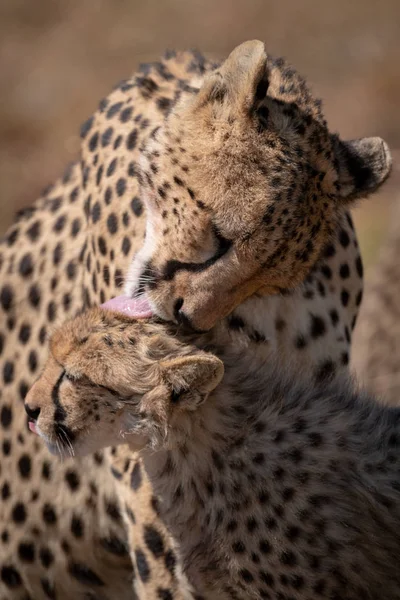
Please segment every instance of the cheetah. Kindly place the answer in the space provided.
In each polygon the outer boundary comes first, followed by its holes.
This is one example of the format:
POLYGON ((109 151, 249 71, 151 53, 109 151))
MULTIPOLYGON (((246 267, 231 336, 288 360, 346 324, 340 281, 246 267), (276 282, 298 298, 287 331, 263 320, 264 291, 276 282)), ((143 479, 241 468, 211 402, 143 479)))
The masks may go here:
MULTIPOLYGON (((141 460, 136 469, 144 469, 159 499, 159 512, 177 542, 181 564, 198 597, 223 600, 261 598, 368 600, 400 599, 399 553, 400 549, 400 410, 384 407, 354 388, 345 377, 324 385, 302 381, 250 349, 244 354, 235 344, 218 357, 201 349, 210 345, 212 336, 199 336, 195 341, 162 324, 133 320, 122 314, 95 308, 56 330, 50 342, 50 356, 43 373, 26 397, 31 430, 41 435, 53 453, 68 454, 69 444, 78 457, 110 445, 128 444, 133 453, 140 452, 141 460), (63 430, 68 432, 68 441, 59 432, 60 423, 55 414, 54 395, 58 395, 56 408, 64 410, 63 430)), ((162 548, 162 537, 153 529, 148 535, 162 548)))
MULTIPOLYGON (((139 597, 179 597, 180 571, 172 539, 158 515, 156 497, 144 473, 137 487, 131 451, 127 453, 124 468, 132 475, 131 507, 119 506, 120 486, 116 461, 122 460, 123 448, 60 463, 28 431, 22 402, 47 358, 47 336, 52 329, 84 308, 107 301, 124 291, 131 297, 145 287, 155 311, 169 319, 168 306, 160 307, 169 286, 181 324, 205 330, 217 321, 220 344, 233 344, 306 372, 319 381, 348 369, 352 333, 362 296, 362 263, 348 208, 352 199, 370 193, 384 181, 390 171, 390 157, 385 144, 377 138, 345 143, 329 133, 319 105, 297 73, 282 60, 266 56, 259 43, 242 45, 221 68, 194 52, 170 52, 159 62, 144 66, 130 79, 118 85, 82 127, 81 161, 68 169, 63 178, 34 205, 19 216, 1 246, 0 333, 2 383, 0 406, 2 454, 0 478, 0 598, 16 600, 77 597, 92 598, 132 598, 132 578, 139 597), (227 71, 255 93, 248 150, 254 151, 255 129, 269 145, 264 169, 259 154, 239 153, 243 104, 237 105, 238 122, 223 148, 236 160, 230 173, 205 171, 205 179, 220 187, 221 204, 215 204, 206 185, 204 197, 199 186, 199 169, 206 159, 199 135, 199 157, 186 148, 185 129, 180 142, 172 137, 178 119, 183 124, 187 114, 188 131, 199 126, 191 117, 196 98, 204 98, 198 118, 221 116, 209 128, 225 136, 224 117, 236 121, 232 93, 218 92, 212 81, 222 80, 227 71), (243 210, 240 182, 232 180, 238 191, 236 199, 223 181, 241 170, 255 176, 247 181, 257 198, 253 212, 243 210), (215 275, 222 266, 220 298, 217 279, 205 281, 204 311, 195 308, 202 322, 196 322, 190 308, 194 300, 185 291, 192 276, 197 295, 200 278, 215 275), (260 279, 253 269, 262 236, 270 235, 276 250, 268 246, 260 279), (227 316, 226 272, 232 269, 237 308, 227 316), (145 533, 149 523, 163 533, 163 552, 154 549, 145 533), (228 215, 243 215, 244 232, 224 230, 222 221, 228 215), (256 84, 261 71, 250 67, 244 81, 242 64, 251 65, 253 59, 269 73, 256 84), (299 265, 294 269, 288 251, 292 239, 299 265), (165 227, 160 231, 159 220, 149 202, 160 208, 165 227), (314 194, 301 199, 296 181, 314 194), (265 225, 265 232, 250 229, 258 217, 265 225), (172 280, 158 281, 167 263, 172 280), (239 262, 248 279, 237 278, 239 262), (274 282, 265 282, 266 272, 274 273, 274 282), (232 207, 221 201, 226 192, 232 207), (260 185, 266 198, 261 206, 260 185), (129 556, 133 546, 134 570, 129 556), (291 171, 299 173, 293 183, 291 171), (309 215, 303 208, 311 202, 309 215)), ((216 154, 208 158, 217 165, 216 154)))

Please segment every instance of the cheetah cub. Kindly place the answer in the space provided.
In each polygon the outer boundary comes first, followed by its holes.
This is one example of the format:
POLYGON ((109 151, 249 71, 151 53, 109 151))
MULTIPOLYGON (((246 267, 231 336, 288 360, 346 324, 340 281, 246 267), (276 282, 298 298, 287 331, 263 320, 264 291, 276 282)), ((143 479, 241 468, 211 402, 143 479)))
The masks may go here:
POLYGON ((62 326, 52 337, 50 356, 42 374, 25 399, 31 429, 44 439, 52 453, 83 455, 107 446, 129 443, 133 451, 141 450, 143 464, 160 499, 160 514, 178 543, 185 572, 196 591, 207 599, 298 599, 400 599, 400 410, 380 406, 344 381, 318 387, 292 380, 270 365, 231 349, 218 357, 203 350, 210 341, 207 337, 181 338, 167 325, 135 319, 96 307, 62 326))

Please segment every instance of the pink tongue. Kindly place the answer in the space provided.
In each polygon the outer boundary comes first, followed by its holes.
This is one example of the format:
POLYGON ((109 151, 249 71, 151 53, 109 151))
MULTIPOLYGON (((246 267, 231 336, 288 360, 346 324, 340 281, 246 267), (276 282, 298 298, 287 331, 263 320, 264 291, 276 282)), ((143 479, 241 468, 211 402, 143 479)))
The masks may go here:
POLYGON ((37 434, 36 426, 35 422, 31 421, 28 422, 29 428, 33 433, 37 434))
POLYGON ((114 298, 101 305, 101 308, 109 310, 123 314, 133 318, 148 318, 152 316, 153 312, 146 296, 142 296, 136 299, 132 299, 125 295, 121 295, 114 298))

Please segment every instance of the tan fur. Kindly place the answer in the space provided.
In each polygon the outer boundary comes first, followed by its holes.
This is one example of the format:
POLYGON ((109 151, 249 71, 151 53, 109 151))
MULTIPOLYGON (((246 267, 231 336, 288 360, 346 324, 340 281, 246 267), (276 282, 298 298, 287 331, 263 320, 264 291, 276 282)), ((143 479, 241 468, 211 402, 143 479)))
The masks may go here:
MULTIPOLYGON (((121 455, 115 450, 113 468, 119 487, 127 524, 132 525, 132 490, 140 490, 145 470, 159 498, 158 510, 172 533, 183 570, 176 577, 180 583, 178 598, 195 599, 197 594, 211 600, 260 599, 292 589, 295 599, 313 599, 339 597, 345 600, 399 599, 400 574, 398 570, 400 499, 398 439, 400 434, 398 415, 352 389, 346 380, 323 386, 303 384, 250 353, 243 359, 237 348, 223 353, 227 377, 221 382, 224 367, 220 359, 175 336, 165 326, 127 321, 115 314, 105 316, 97 308, 64 325, 56 334, 57 342, 76 340, 60 366, 66 375, 59 388, 59 403, 68 413, 61 421, 72 437, 68 442, 60 438, 59 453, 64 454, 70 445, 80 455, 102 446, 128 444, 131 451, 142 450, 142 463, 123 446, 121 455), (125 349, 117 358, 107 342, 99 358, 98 330, 109 333, 111 339, 125 349), (79 357, 83 364, 94 354, 93 380, 87 366, 73 381, 68 381, 79 357), (122 370, 130 376, 130 394, 126 396, 126 383, 109 374, 122 370), (157 332, 163 348, 158 357, 152 356, 152 339, 157 332), (126 336, 134 337, 142 352, 126 342, 126 336), (96 427, 87 413, 89 409, 100 417, 96 427), (81 329, 86 329, 86 344, 79 343, 81 329), (98 388, 112 382, 112 389, 98 388)), ((53 396, 59 380, 52 367, 56 348, 53 344, 53 355, 25 401, 30 410, 41 410, 35 424, 45 441, 53 438, 61 420, 56 415, 53 396)), ((164 556, 164 531, 155 523, 145 523, 144 542, 155 556, 164 556)), ((131 538, 132 561, 137 562, 140 578, 146 579, 147 567, 134 533, 131 538)), ((199 338, 200 347, 208 343, 207 337, 199 338)))
MULTIPOLYGON (((166 557, 176 556, 175 543, 157 513, 144 472, 140 489, 135 490, 114 479, 109 468, 109 451, 81 459, 58 461, 27 429, 22 401, 43 367, 48 353, 48 336, 57 325, 89 305, 98 304, 120 293, 134 253, 142 247, 147 215, 139 191, 141 148, 152 138, 178 100, 194 98, 205 77, 216 66, 196 53, 179 51, 143 68, 109 94, 82 128, 81 161, 69 168, 61 179, 17 219, 0 246, 0 376, 3 380, 0 402, 1 459, 0 480, 0 570, 0 598, 47 600, 52 593, 59 600, 82 597, 103 600, 132 598, 132 569, 127 539, 136 539, 135 546, 145 556, 150 573, 146 581, 136 577, 136 587, 142 600, 156 596, 159 588, 179 599, 181 563, 167 569, 166 557), (145 545, 144 532, 148 523, 157 523, 158 530, 164 532, 164 552, 156 558, 145 545), (123 489, 137 522, 124 523, 117 502, 116 484, 123 489), (50 505, 57 519, 44 519, 50 505), (13 517, 21 517, 20 503, 25 511, 24 520, 16 522, 13 517), (29 459, 31 472, 22 469, 29 459), (23 558, 28 544, 28 560, 23 558)), ((216 346, 239 348, 244 358, 251 351, 266 360, 276 360, 319 379, 347 370, 352 329, 356 320, 362 292, 362 268, 356 236, 349 216, 342 212, 329 243, 303 283, 287 294, 250 298, 212 332, 216 346), (344 280, 340 274, 345 266, 349 273, 344 280)), ((209 219, 196 203, 202 200, 202 190, 196 190, 195 205, 189 193, 179 195, 181 220, 170 219, 174 237, 166 234, 159 248, 160 263, 171 257, 174 250, 181 259, 205 260, 215 251, 215 240, 210 239, 209 219), (185 240, 176 248, 175 239, 185 240)), ((299 104, 301 111, 315 111, 314 102, 296 72, 280 60, 272 67, 271 93, 299 104), (285 93, 276 88, 281 75, 284 79, 285 93)), ((198 162, 172 138, 173 158, 160 157, 165 172, 156 174, 174 188, 177 164, 187 178, 198 162)), ((228 185, 230 226, 237 224, 244 205, 228 185)), ((315 129, 313 120, 298 143, 315 148, 309 135, 315 129)), ((287 116, 280 122, 284 131, 290 131, 292 119, 287 116)), ((227 170, 222 166, 217 185, 223 188, 227 170)), ((281 222, 274 234, 278 240, 285 236, 281 222)), ((294 213, 295 237, 301 223, 294 213)), ((286 178, 282 178, 281 190, 285 202, 286 178)), ((353 177, 346 173, 347 187, 351 190, 353 177)), ((281 107, 271 112, 280 119, 281 107)), ((246 155, 246 164, 252 165, 252 156, 246 155)), ((135 468, 131 459, 127 473, 135 468)), ((168 127, 158 135, 168 136, 168 127)), ((216 293, 211 280, 210 294, 216 293)), ((148 157, 142 166, 145 175, 148 157)), ((250 239, 244 245, 251 251, 250 239)), ((127 288, 134 282, 128 277, 127 288)))
POLYGON ((261 42, 246 42, 236 48, 220 68, 207 76, 199 94, 182 100, 168 117, 165 124, 147 143, 141 163, 142 196, 147 205, 151 228, 142 250, 134 261, 127 289, 131 294, 140 287, 141 271, 148 279, 143 282, 156 311, 162 317, 179 321, 179 313, 197 329, 208 330, 247 298, 257 293, 265 295, 295 288, 303 281, 331 238, 346 208, 354 198, 374 191, 388 176, 391 165, 390 152, 383 140, 376 138, 344 143, 330 133, 318 105, 301 79, 268 57, 261 42), (197 271, 193 267, 212 259, 218 252, 218 235, 231 245, 217 261, 197 271), (172 263, 184 263, 175 271, 172 263), (148 253, 144 263, 140 253, 148 253), (181 307, 176 315, 177 301, 181 307))

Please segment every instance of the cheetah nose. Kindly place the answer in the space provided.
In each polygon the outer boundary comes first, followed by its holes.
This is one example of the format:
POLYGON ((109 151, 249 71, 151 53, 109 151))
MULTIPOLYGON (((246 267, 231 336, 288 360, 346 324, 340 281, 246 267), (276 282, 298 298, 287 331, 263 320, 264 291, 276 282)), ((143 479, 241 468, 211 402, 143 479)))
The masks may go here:
POLYGON ((198 334, 205 333, 205 331, 199 329, 195 329, 190 319, 185 313, 182 309, 184 302, 183 298, 179 298, 175 300, 173 310, 174 316, 177 324, 180 325, 183 331, 189 333, 196 333, 198 334))
POLYGON ((35 421, 38 419, 41 410, 40 407, 34 408, 31 407, 27 404, 25 404, 25 409, 28 416, 31 420, 35 421))

